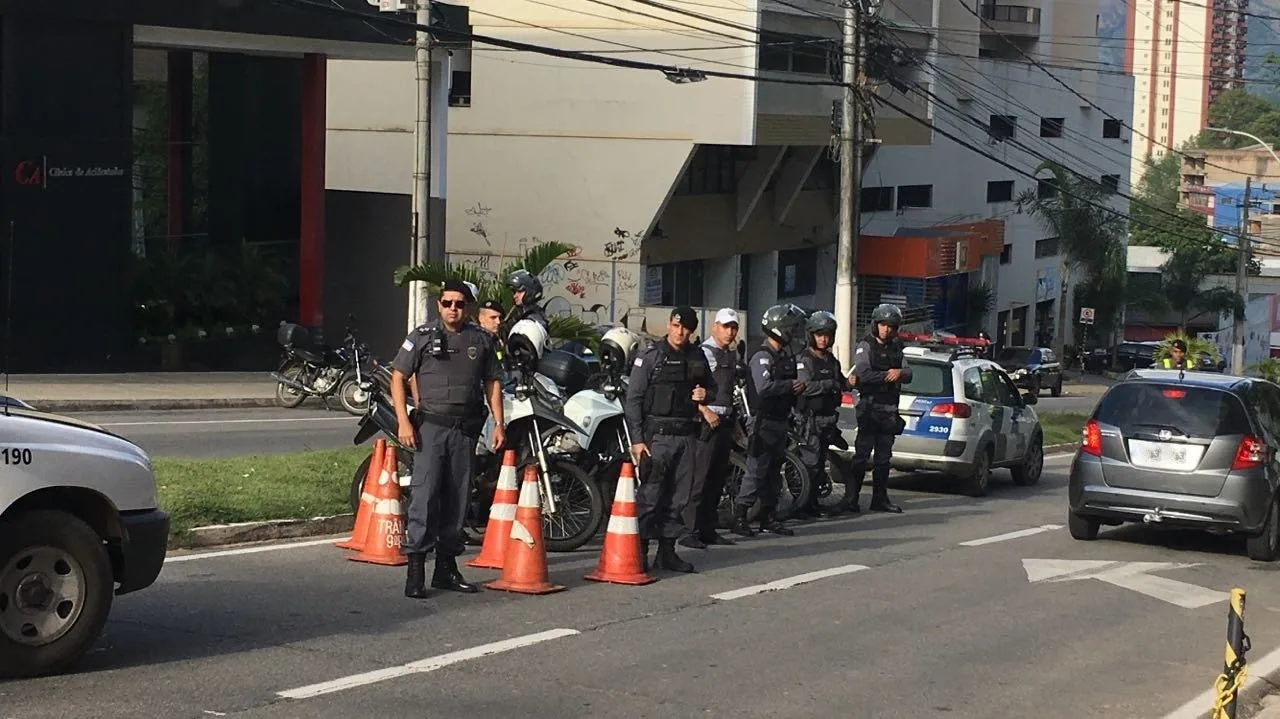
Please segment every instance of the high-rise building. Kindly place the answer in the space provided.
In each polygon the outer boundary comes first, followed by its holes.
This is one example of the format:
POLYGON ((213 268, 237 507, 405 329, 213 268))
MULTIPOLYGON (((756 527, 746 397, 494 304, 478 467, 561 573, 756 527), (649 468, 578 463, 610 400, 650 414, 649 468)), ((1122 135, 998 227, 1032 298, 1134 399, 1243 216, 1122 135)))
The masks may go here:
POLYGON ((1133 127, 1131 181, 1137 183, 1147 155, 1159 159, 1171 147, 1176 149, 1207 126, 1210 104, 1225 90, 1243 86, 1246 55, 1248 0, 1205 0, 1193 3, 1180 0, 1129 0, 1125 65, 1126 71, 1134 76, 1133 127))

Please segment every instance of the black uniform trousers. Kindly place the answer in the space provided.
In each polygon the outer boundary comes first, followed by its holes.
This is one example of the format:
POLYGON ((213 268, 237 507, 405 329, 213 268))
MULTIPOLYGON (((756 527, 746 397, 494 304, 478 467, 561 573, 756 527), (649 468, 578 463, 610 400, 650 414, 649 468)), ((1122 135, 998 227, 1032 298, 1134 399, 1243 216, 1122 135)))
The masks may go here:
POLYGON ((641 540, 660 539, 677 539, 685 533, 684 515, 691 500, 696 473, 697 425, 693 420, 683 424, 654 429, 646 428, 648 455, 642 458, 638 469, 640 485, 637 492, 636 509, 641 540))
POLYGON ((696 461, 695 476, 691 494, 692 498, 684 513, 684 526, 693 534, 704 539, 714 536, 719 523, 718 509, 729 471, 735 422, 731 417, 721 417, 720 423, 705 440, 699 435, 695 447, 696 461))
POLYGON ((798 449, 799 456, 815 485, 825 472, 830 446, 839 432, 836 414, 804 417, 805 428, 798 449))
POLYGON ((763 509, 772 510, 776 507, 782 488, 781 470, 789 440, 790 424, 788 419, 774 419, 756 416, 748 442, 746 469, 735 503, 747 507, 754 506, 758 500, 763 509))
POLYGON ((477 437, 466 435, 459 427, 447 427, 426 419, 419 426, 411 482, 411 497, 406 513, 406 525, 402 554, 421 554, 435 549, 438 557, 457 557, 466 550, 462 532, 469 502, 477 437))
POLYGON ((878 494, 887 493, 887 484, 891 468, 892 448, 897 435, 897 427, 896 423, 897 407, 877 407, 858 413, 858 431, 855 439, 852 467, 855 494, 860 491, 869 461, 872 467, 873 493, 878 494))

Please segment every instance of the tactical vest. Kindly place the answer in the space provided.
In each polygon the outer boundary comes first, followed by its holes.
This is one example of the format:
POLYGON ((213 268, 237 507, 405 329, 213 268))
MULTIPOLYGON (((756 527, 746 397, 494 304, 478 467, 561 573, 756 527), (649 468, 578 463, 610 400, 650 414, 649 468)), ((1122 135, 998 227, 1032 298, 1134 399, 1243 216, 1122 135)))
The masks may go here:
MULTIPOLYGON (((812 396, 801 395, 797 397, 796 404, 797 411, 818 416, 832 415, 836 413, 841 403, 841 393, 837 390, 820 395, 812 396)), ((835 360, 828 354, 818 357, 807 351, 798 358, 796 362, 803 362, 811 369, 809 376, 811 381, 839 380, 835 360)))
MULTIPOLYGON (((885 371, 903 367, 903 345, 896 338, 886 343, 880 343, 874 338, 868 335, 865 340, 869 346, 871 355, 870 360, 871 368, 877 371, 885 371)), ((897 407, 899 399, 901 382, 889 383, 859 384, 860 400, 879 405, 890 405, 897 407)))
POLYGON ((715 397, 709 398, 708 405, 732 409, 734 405, 734 389, 737 377, 736 369, 737 357, 736 351, 720 348, 712 338, 705 342, 703 346, 709 349, 715 359, 716 367, 711 374, 717 389, 715 397))
MULTIPOLYGON (((789 419, 791 410, 795 405, 795 395, 789 392, 785 394, 768 397, 760 397, 752 377, 747 383, 749 406, 757 416, 767 419, 784 420, 789 419)), ((758 363, 763 356, 770 357, 770 381, 793 381, 797 378, 794 357, 774 350, 766 341, 750 358, 749 363, 758 363)))
POLYGON ((418 351, 422 353, 417 378, 421 408, 429 413, 450 416, 459 416, 482 411, 483 381, 482 375, 488 343, 480 328, 467 324, 459 334, 450 333, 437 324, 428 325, 420 334, 418 351), (433 333, 439 333, 443 340, 444 353, 439 357, 432 353, 433 333))
POLYGON ((695 386, 706 381, 701 375, 704 364, 694 361, 693 352, 702 352, 696 346, 686 346, 684 350, 676 350, 663 340, 659 347, 649 385, 644 408, 645 415, 650 418, 691 420, 697 418, 698 406, 692 399, 692 393, 695 386))

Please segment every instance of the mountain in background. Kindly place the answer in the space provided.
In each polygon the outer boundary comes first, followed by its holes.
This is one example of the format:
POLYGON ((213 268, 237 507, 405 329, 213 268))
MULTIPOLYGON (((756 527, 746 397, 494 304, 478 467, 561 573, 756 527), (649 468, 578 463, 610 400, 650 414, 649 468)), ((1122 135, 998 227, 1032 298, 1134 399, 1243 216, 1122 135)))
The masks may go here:
MULTIPOLYGON (((1245 71, 1246 87, 1249 91, 1274 103, 1280 104, 1280 89, 1276 83, 1277 73, 1263 66, 1264 59, 1271 53, 1280 54, 1280 19, 1267 19, 1255 17, 1248 17, 1247 24, 1246 66, 1245 71)), ((1255 0, 1251 4, 1248 12, 1280 18, 1280 0, 1263 1, 1255 0)))

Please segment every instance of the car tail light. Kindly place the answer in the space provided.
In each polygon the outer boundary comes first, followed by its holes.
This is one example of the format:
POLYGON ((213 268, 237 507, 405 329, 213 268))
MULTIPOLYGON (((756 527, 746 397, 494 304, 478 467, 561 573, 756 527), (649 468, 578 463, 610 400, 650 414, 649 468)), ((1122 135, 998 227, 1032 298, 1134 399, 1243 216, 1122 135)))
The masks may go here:
POLYGON ((1097 422, 1091 419, 1085 425, 1082 431, 1081 451, 1086 454, 1097 456, 1101 456, 1102 450, 1102 442, 1100 430, 1097 422))
POLYGON ((1182 399, 1186 397, 1186 391, 1179 389, 1164 389, 1162 393, 1165 398, 1174 399, 1182 399))
POLYGON ((951 418, 967 418, 971 416, 971 409, 969 405, 964 403, 942 403, 933 406, 930 410, 930 415, 935 416, 941 416, 951 418))
POLYGON ((1267 449, 1265 444, 1259 439, 1251 435, 1246 435, 1239 444, 1232 465, 1231 470, 1245 470, 1260 467, 1266 460, 1267 449))

